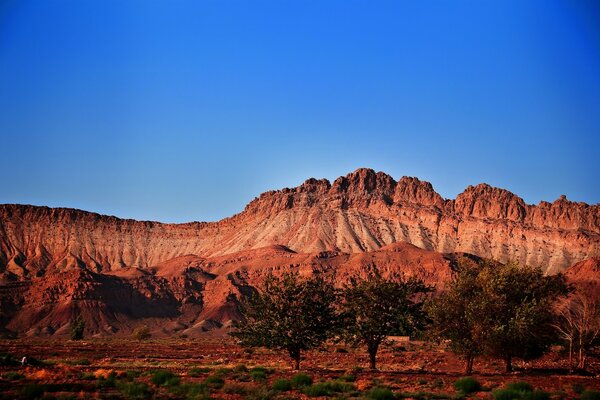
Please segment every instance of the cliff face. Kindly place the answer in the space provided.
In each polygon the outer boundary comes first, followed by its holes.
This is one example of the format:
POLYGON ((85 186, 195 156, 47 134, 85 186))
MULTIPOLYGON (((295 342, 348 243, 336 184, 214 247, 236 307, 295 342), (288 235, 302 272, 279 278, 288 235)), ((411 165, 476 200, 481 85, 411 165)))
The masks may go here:
MULTIPOLYGON (((13 333, 21 335, 67 335, 69 321, 76 315, 84 317, 89 334, 125 333, 142 323, 149 325, 156 334, 196 334, 207 330, 222 329, 238 317, 237 304, 240 297, 252 292, 266 274, 297 270, 304 274, 318 272, 330 275, 339 284, 352 274, 362 274, 376 267, 386 274, 416 275, 437 286, 449 281, 454 254, 463 252, 504 261, 509 259, 540 267, 547 273, 557 273, 582 260, 600 256, 600 206, 571 202, 562 197, 554 202, 529 205, 513 193, 484 184, 469 187, 454 200, 443 199, 429 183, 405 176, 398 181, 383 173, 361 169, 333 181, 310 179, 298 187, 265 193, 248 204, 242 213, 215 223, 167 224, 120 219, 77 210, 17 205, 0 205, 0 334, 13 333)), ((579 264, 568 272, 573 281, 598 279, 596 259, 579 264)))
POLYGON ((502 261, 510 259, 540 267, 548 273, 558 272, 585 258, 600 256, 600 206, 570 202, 563 197, 552 203, 542 202, 538 205, 528 205, 519 197, 507 191, 484 184, 469 187, 454 200, 445 200, 427 183, 414 178, 403 177, 398 181, 383 173, 367 169, 361 169, 333 181, 310 179, 299 187, 264 193, 249 204, 242 213, 215 223, 164 224, 121 219, 76 210, 14 205, 0 205, 0 277, 11 280, 43 275, 48 271, 63 271, 86 266, 94 272, 113 271, 128 267, 149 268, 163 261, 187 254, 210 257, 278 244, 282 244, 297 252, 340 251, 350 253, 376 250, 391 243, 406 242, 425 249, 441 252, 465 252, 502 261))

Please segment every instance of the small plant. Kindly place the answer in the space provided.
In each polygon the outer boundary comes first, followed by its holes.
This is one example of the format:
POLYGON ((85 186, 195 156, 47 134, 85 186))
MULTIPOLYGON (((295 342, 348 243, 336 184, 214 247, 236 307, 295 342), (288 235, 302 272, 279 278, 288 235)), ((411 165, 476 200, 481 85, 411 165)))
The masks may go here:
POLYGON ((252 370, 250 373, 250 375, 253 381, 258 382, 262 382, 266 380, 266 372, 262 370, 252 370))
POLYGON ((498 389, 494 391, 493 390, 492 395, 495 400, 516 400, 521 398, 522 393, 514 390, 506 389, 498 389))
POLYGON ((276 392, 267 388, 264 386, 260 386, 248 392, 245 398, 247 400, 270 400, 275 398, 276 394, 276 392))
POLYGON ((84 338, 85 323, 83 319, 80 317, 78 317, 71 321, 70 328, 70 335, 71 339, 76 341, 81 340, 84 338))
POLYGON ((506 389, 512 390, 514 391, 523 393, 527 392, 531 392, 534 390, 533 389, 532 385, 526 382, 522 381, 517 381, 519 382, 513 382, 509 383, 506 385, 506 389))
POLYGON ((10 371, 5 373, 2 376, 4 379, 12 381, 19 380, 23 379, 24 377, 25 376, 15 371, 10 371))
POLYGON ((198 377, 205 373, 211 372, 209 368, 197 367, 193 367, 195 368, 191 368, 188 372, 187 375, 193 377, 198 377))
POLYGON ((89 380, 87 381, 95 380, 96 378, 95 374, 90 372, 81 372, 79 375, 79 379, 84 380, 89 380))
POLYGON ((392 400, 394 399, 394 395, 392 391, 388 388, 384 387, 375 387, 373 388, 367 392, 366 396, 368 399, 377 400, 392 400))
POLYGON ((219 376, 215 375, 207 377, 204 381, 204 384, 210 388, 217 389, 221 389, 224 385, 224 380, 219 376))
POLYGON ((523 393, 521 399, 524 400, 549 400, 550 398, 550 394, 546 392, 539 390, 533 390, 535 391, 527 392, 523 393))
POLYGON ((132 337, 137 340, 141 340, 140 341, 149 339, 151 336, 150 330, 149 330, 148 326, 144 325, 135 328, 132 333, 132 337))
POLYGON ((248 369, 246 365, 242 364, 239 364, 234 367, 233 367, 232 371, 237 373, 242 372, 248 372, 248 369))
POLYGON ((292 385, 289 379, 278 379, 273 382, 272 387, 274 390, 279 391, 288 391, 292 389, 292 385))
POLYGON ((64 363, 68 365, 79 366, 87 366, 91 365, 91 361, 88 359, 76 359, 74 360, 65 360, 64 363))
POLYGON ((147 399, 151 397, 152 393, 149 387, 144 383, 134 382, 129 383, 122 383, 118 385, 119 390, 120 390, 124 397, 131 399, 147 399))
POLYGON ((582 392, 581 395, 580 399, 583 400, 600 400, 600 391, 590 390, 586 390, 582 392))
POLYGON ((301 373, 294 375, 291 380, 291 383, 294 388, 299 388, 312 385, 313 381, 312 377, 302 373, 301 373))
POLYGON ((356 376, 354 375, 349 374, 345 374, 341 376, 338 379, 344 382, 355 382, 356 380, 356 376))
POLYGON ((459 379, 454 383, 454 387, 459 391, 464 394, 469 394, 479 392, 481 389, 481 384, 475 379, 471 377, 465 377, 459 379))
POLYGON ((38 399, 43 397, 45 391, 43 386, 39 384, 35 383, 28 383, 22 388, 21 393, 22 396, 27 399, 38 399))
POLYGON ((152 383, 156 386, 176 386, 180 383, 180 378, 176 375, 170 371, 166 370, 160 370, 154 372, 151 379, 152 383))
POLYGON ((169 392, 181 398, 192 399, 210 399, 210 394, 209 390, 207 386, 203 384, 193 384, 189 383, 185 384, 176 386, 172 386, 168 388, 169 392))

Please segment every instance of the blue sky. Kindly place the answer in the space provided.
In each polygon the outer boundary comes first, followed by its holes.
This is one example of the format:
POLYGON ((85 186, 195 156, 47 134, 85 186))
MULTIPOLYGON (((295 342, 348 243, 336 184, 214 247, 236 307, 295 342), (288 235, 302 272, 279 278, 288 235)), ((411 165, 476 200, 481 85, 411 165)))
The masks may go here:
POLYGON ((333 179, 363 166, 385 171, 398 179, 405 174, 430 181, 444 197, 454 197, 468 185, 485 182, 514 191, 531 204, 565 195, 572 200, 600 203, 600 8, 597 1, 315 1, 233 1, 0 0, 0 202, 73 207, 125 217, 173 222, 220 219, 242 210, 245 204, 263 191, 298 185, 308 177, 333 179))

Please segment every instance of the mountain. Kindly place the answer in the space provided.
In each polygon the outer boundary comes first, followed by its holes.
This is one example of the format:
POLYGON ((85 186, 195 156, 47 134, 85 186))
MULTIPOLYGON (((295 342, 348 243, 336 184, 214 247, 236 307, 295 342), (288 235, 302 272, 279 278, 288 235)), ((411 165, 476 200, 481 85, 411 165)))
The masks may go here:
POLYGON ((298 268, 309 273, 316 270, 343 277, 376 267, 406 274, 420 274, 432 284, 441 284, 450 277, 452 261, 458 252, 505 261, 509 259, 540 267, 548 274, 559 272, 584 259, 600 256, 600 206, 568 201, 564 196, 552 203, 529 205, 511 192, 484 184, 469 187, 454 200, 443 199, 429 183, 405 176, 397 181, 388 175, 368 169, 361 169, 333 181, 310 179, 297 187, 268 192, 250 202, 240 214, 212 223, 166 224, 117 218, 78 210, 18 205, 0 205, 0 327, 11 332, 34 335, 63 334, 72 315, 83 314, 91 333, 126 332, 142 321, 166 332, 192 333, 221 327, 236 317, 238 296, 249 293, 267 271, 298 268))

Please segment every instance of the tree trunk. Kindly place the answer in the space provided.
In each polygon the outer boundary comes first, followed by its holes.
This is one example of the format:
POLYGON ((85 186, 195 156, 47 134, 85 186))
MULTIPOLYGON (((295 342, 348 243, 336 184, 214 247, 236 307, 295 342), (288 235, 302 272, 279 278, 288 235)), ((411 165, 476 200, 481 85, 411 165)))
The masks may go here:
POLYGON ((572 373, 573 371, 573 342, 571 338, 569 341, 569 372, 572 373))
POLYGON ((376 356, 378 351, 379 343, 380 342, 373 342, 368 344, 368 350, 370 362, 370 368, 371 370, 375 370, 377 369, 376 364, 376 356))
POLYGON ((467 375, 467 376, 472 374, 474 359, 475 357, 472 355, 468 355, 466 359, 466 364, 465 375, 467 375))
POLYGON ((505 356, 506 373, 510 373, 513 372, 512 363, 512 355, 509 354, 505 356))
POLYGON ((301 351, 296 349, 289 349, 288 352, 290 356, 293 361, 293 368, 294 370, 298 370, 300 369, 301 351))

